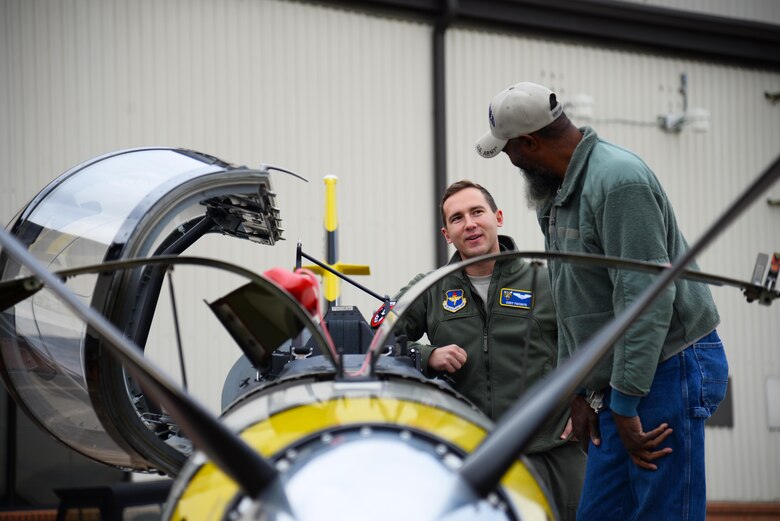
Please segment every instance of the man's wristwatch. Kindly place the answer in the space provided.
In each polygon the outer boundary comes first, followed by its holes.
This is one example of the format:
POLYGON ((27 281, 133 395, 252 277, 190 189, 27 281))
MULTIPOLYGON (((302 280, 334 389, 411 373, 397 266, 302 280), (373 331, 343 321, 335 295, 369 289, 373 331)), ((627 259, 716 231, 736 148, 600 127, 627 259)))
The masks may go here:
POLYGON ((604 397, 604 393, 600 391, 594 391, 590 390, 585 399, 593 410, 598 414, 602 410, 604 409, 603 399, 604 397))

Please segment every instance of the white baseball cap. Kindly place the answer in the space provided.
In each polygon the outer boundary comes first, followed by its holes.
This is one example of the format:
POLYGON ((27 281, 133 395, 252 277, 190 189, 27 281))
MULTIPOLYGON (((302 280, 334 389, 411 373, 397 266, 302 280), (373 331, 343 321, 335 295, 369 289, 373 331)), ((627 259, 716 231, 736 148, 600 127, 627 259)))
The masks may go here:
POLYGON ((495 96, 490 104, 488 117, 490 131, 477 141, 475 146, 477 153, 486 158, 491 158, 499 154, 505 146, 508 140, 540 130, 556 120, 563 112, 563 108, 552 91, 541 85, 529 82, 520 82, 505 89, 495 96))

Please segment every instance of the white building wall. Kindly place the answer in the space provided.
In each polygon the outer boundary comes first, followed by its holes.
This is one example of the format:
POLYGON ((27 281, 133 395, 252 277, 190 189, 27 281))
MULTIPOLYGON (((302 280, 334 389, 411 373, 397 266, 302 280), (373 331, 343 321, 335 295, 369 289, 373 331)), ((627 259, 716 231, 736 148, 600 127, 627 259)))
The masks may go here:
MULTIPOLYGON (((450 181, 469 177, 490 189, 505 212, 504 232, 514 236, 522 249, 542 249, 544 244, 534 214, 525 203, 523 178, 503 155, 488 161, 474 153, 473 144, 488 129, 487 109, 490 99, 503 88, 518 81, 533 81, 549 85, 568 103, 584 93, 593 99, 592 118, 573 118, 576 124, 592 124, 601 136, 637 152, 655 170, 673 202, 679 222, 691 243, 698 238, 726 206, 779 155, 780 149, 780 104, 771 103, 763 93, 780 91, 780 73, 649 54, 482 31, 459 29, 448 32, 447 74, 448 158, 450 181), (665 133, 656 123, 659 114, 682 112, 682 96, 678 93, 681 73, 688 73, 688 106, 705 108, 710 114, 709 132, 699 133, 686 126, 680 134, 665 133)), ((714 288, 722 320, 719 331, 727 346, 734 403, 735 428, 707 428, 708 493, 711 500, 780 500, 780 432, 768 428, 766 378, 780 375, 780 324, 778 308, 748 304, 734 288, 714 288)), ((758 252, 771 253, 779 249, 780 207, 771 207, 763 197, 720 237, 699 259, 703 271, 749 280, 758 252)), ((780 185, 773 187, 768 196, 780 199, 780 185)))
MULTIPOLYGON (((296 241, 301 240, 305 252, 324 259, 324 175, 337 175, 340 262, 371 265, 372 275, 358 279, 378 294, 393 294, 418 272, 433 268, 432 231, 433 170, 430 26, 297 2, 270 0, 178 1, 70 0, 0 0, 0 153, 4 166, 0 175, 0 220, 6 225, 19 208, 55 177, 78 163, 112 150, 151 145, 178 146, 198 150, 240 165, 258 167, 263 163, 290 169, 309 179, 309 184, 275 172, 272 176, 286 241, 269 248, 238 240, 215 241, 219 245, 187 252, 237 262, 259 272, 274 266, 294 267, 296 241)), ((174 276, 178 304, 183 320, 184 345, 198 348, 197 356, 186 356, 191 389, 218 412, 222 381, 239 353, 201 300, 213 301, 229 290, 217 283, 223 276, 178 267, 174 276)), ((162 363, 178 374, 170 319, 151 334, 149 351, 162 363)), ((343 285, 340 303, 357 305, 366 316, 381 303, 349 285, 343 285)))
MULTIPOLYGON (((269 248, 233 240, 215 241, 190 253, 215 255, 261 271, 274 265, 292 266, 297 239, 308 253, 323 255, 323 175, 338 175, 340 261, 370 264, 373 275, 359 280, 379 294, 393 293, 417 272, 434 268, 433 176, 431 28, 424 24, 284 0, 240 1, 0 0, 0 156, 5 161, 0 177, 0 221, 5 222, 50 180, 79 162, 115 149, 149 145, 183 146, 251 167, 266 163, 291 169, 311 180, 308 184, 277 174, 273 176, 287 241, 269 248)), ((521 177, 505 159, 481 160, 473 151, 473 141, 487 129, 486 110, 489 99, 506 85, 525 79, 548 84, 570 101, 579 93, 593 97, 593 117, 574 120, 593 124, 602 136, 638 152, 655 170, 668 191, 689 240, 694 241, 717 215, 778 153, 780 106, 765 99, 764 92, 780 92, 780 73, 483 31, 451 29, 447 37, 447 132, 449 181, 469 177, 492 190, 507 216, 505 230, 525 249, 541 249, 543 243, 532 213, 526 206, 521 177), (689 105, 710 111, 710 132, 666 134, 655 126, 657 115, 680 111, 679 77, 688 74, 689 105)), ((712 500, 780 500, 780 432, 767 429, 766 378, 780 375, 778 308, 747 305, 734 289, 714 290, 723 320, 720 330, 730 355, 736 427, 707 429, 708 491, 712 500)), ((201 301, 221 297, 220 276, 178 268, 175 274, 178 305, 185 320, 184 344, 197 346, 196 356, 188 358, 188 377, 192 391, 217 411, 223 378, 238 354, 201 301)), ((703 270, 744 279, 750 276, 756 253, 777 251, 780 209, 759 202, 699 259, 703 270)), ((150 340, 152 355, 172 372, 177 372, 173 348, 171 324, 157 324, 150 340)), ((378 303, 349 286, 343 286, 342 303, 357 304, 366 316, 378 303)), ((763 9, 776 4, 769 0, 744 17, 770 21, 763 9)), ((780 199, 780 186, 768 195, 780 199)))

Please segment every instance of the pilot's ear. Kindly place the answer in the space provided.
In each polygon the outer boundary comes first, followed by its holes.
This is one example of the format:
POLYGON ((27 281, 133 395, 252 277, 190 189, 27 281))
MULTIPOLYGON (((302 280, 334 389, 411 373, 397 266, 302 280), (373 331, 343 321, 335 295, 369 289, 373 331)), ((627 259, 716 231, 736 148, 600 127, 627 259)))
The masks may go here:
POLYGON ((448 244, 451 244, 452 242, 447 232, 446 227, 442 227, 441 230, 442 233, 448 244))
POLYGON ((496 213, 497 226, 502 228, 504 220, 502 210, 498 209, 496 213))

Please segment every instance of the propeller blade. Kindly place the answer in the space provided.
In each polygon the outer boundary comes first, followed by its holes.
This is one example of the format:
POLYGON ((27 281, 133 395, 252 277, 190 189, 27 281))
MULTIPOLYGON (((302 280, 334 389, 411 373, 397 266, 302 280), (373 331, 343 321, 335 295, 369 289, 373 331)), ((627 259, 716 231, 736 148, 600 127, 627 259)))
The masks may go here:
MULTIPOLYGON (((608 268, 625 269, 655 273, 661 273, 670 269, 670 265, 653 263, 592 254, 530 251, 512 251, 485 255, 457 263, 444 266, 428 274, 412 286, 394 305, 391 312, 384 312, 385 319, 375 334, 370 345, 367 356, 371 356, 374 364, 377 360, 394 328, 395 323, 401 319, 409 306, 436 282, 445 276, 473 264, 488 260, 499 260, 518 257, 545 260, 558 259, 562 261, 608 268)), ((742 289, 748 301, 759 300, 766 304, 780 296, 780 290, 773 290, 755 283, 692 270, 684 269, 678 277, 719 286, 729 286, 742 289)))
POLYGON ((114 354, 120 358, 127 368, 155 400, 164 405, 193 442, 202 451, 221 469, 233 479, 250 496, 257 497, 277 481, 278 471, 236 434, 231 431, 198 402, 170 383, 172 379, 165 375, 149 361, 143 357, 142 351, 132 343, 107 319, 85 304, 26 250, 20 242, 4 229, 0 229, 0 243, 5 253, 27 268, 77 315, 91 325, 109 344, 114 354))
POLYGON ((655 280, 636 301, 593 337, 565 364, 550 379, 538 382, 509 410, 492 431, 473 452, 468 455, 459 471, 461 476, 473 486, 476 491, 484 496, 496 487, 504 474, 531 441, 551 410, 564 404, 591 370, 609 353, 613 345, 649 305, 663 292, 664 288, 682 274, 686 266, 771 185, 780 177, 780 156, 773 164, 748 187, 745 191, 688 250, 655 280))

